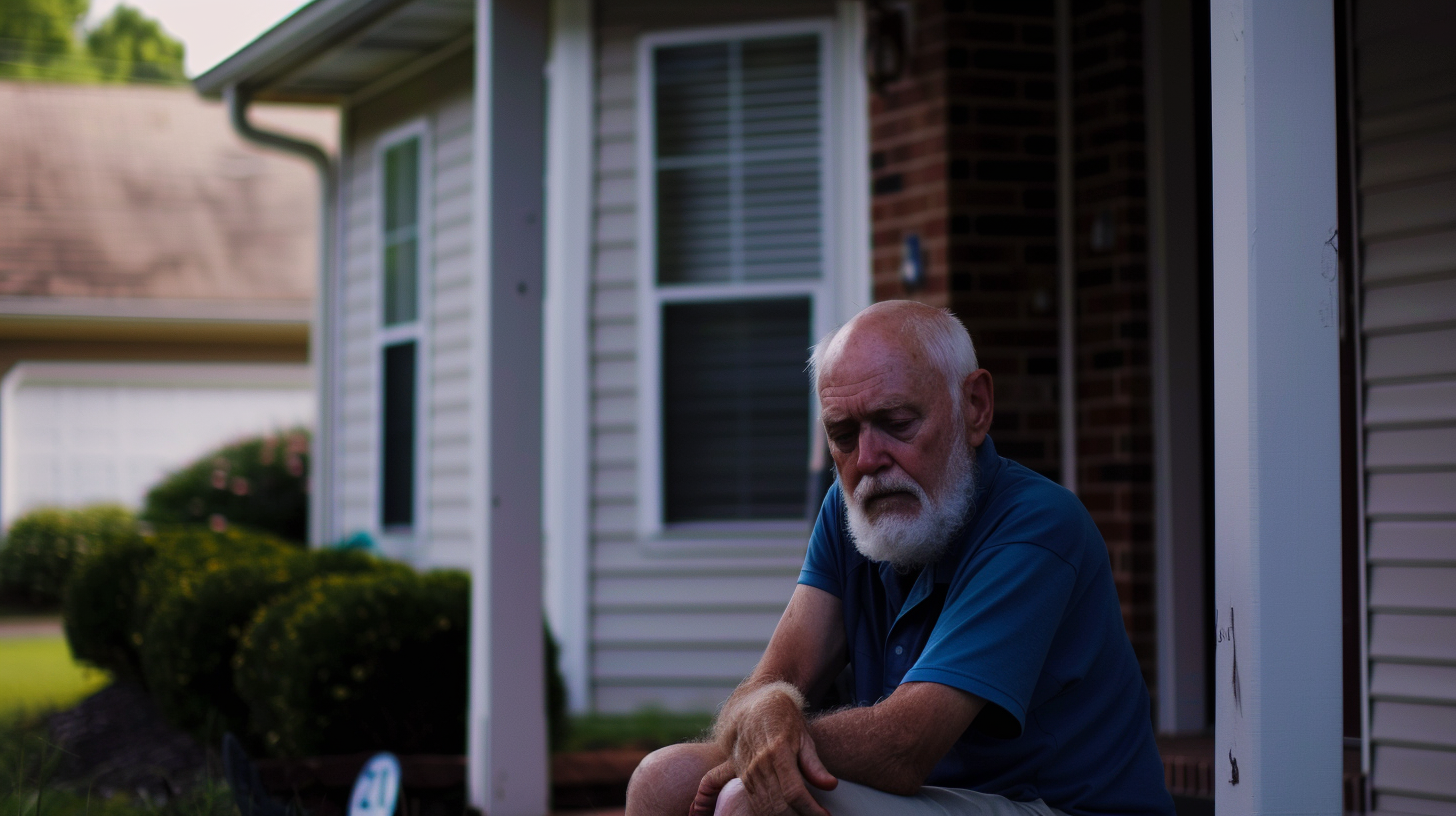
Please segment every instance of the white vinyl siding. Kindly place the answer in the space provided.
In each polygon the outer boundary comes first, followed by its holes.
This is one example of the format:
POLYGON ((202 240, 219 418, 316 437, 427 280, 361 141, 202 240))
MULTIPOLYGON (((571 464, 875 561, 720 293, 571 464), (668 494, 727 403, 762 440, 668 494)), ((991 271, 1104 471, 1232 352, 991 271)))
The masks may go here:
MULTIPOLYGON (((470 302, 467 295, 471 249, 470 230, 471 97, 468 90, 424 102, 423 119, 426 198, 420 218, 428 231, 424 238, 420 379, 424 385, 415 410, 425 433, 418 449, 416 534, 404 540, 379 539, 389 553, 423 567, 469 568, 468 376, 472 358, 469 343, 470 302)), ((378 146, 388 127, 376 133, 361 133, 345 147, 343 183, 339 378, 337 488, 338 528, 330 532, 336 538, 362 530, 380 536, 379 339, 383 291, 380 234, 378 146)))
POLYGON ((637 125, 637 54, 640 35, 669 27, 833 15, 832 2, 741 3, 736 5, 605 1, 598 8, 595 177, 591 291, 591 614, 590 651, 592 708, 602 711, 629 711, 652 705, 674 710, 710 711, 721 703, 761 655, 794 586, 809 531, 807 523, 754 535, 724 535, 708 541, 639 536, 639 460, 642 407, 639 392, 639 282, 641 273, 637 125))
POLYGON ((1376 810, 1424 814, 1456 813, 1456 100, 1456 59, 1448 45, 1456 32, 1456 6, 1361 1, 1356 8, 1359 176, 1365 441, 1364 445, 1369 679, 1369 733, 1376 810))

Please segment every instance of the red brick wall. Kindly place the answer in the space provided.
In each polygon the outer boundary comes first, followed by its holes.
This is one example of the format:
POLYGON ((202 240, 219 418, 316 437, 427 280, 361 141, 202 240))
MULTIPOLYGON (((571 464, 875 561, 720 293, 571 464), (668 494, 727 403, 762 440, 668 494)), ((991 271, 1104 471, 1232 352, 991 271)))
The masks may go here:
MULTIPOLYGON (((1051 0, 914 0, 911 60, 905 77, 871 96, 871 142, 874 299, 911 298, 953 309, 967 325, 996 384, 997 414, 992 432, 1002 453, 1053 478, 1060 478, 1057 385, 1056 109, 1054 8, 1051 0), (927 264, 926 285, 912 292, 900 280, 903 238, 919 234, 927 264)), ((1147 302, 1140 3, 1136 0, 1075 0, 1074 26, 1078 400, 1080 494, 1106 539, 1127 627, 1151 690, 1155 690, 1155 634, 1152 547, 1151 431, 1147 302), (1110 228, 1111 245, 1093 249, 1093 225, 1100 218, 1110 228)))
POLYGON ((1148 327, 1148 304, 1141 5, 1137 0, 1078 0, 1074 3, 1075 175, 1077 222, 1076 260, 1078 316, 1077 334, 1079 459, 1079 494, 1105 537, 1127 629, 1151 690, 1155 694, 1155 573, 1153 543, 1152 435, 1148 327), (1098 221, 1110 229, 1110 246, 1093 246, 1098 221))
POLYGON ((993 433, 1000 451, 1055 479, 1058 475, 1056 376, 1057 354, 1056 316, 1055 65, 1052 8, 1050 1, 920 0, 914 4, 913 54, 906 77, 871 97, 874 249, 874 295, 877 300, 909 297, 953 309, 972 331, 982 363, 996 379, 997 412, 993 433), (927 262, 927 283, 918 291, 907 291, 900 278, 903 238, 910 232, 919 234, 927 262))
POLYGON ((949 214, 949 165, 947 125, 944 4, 938 0, 917 0, 913 4, 912 45, 907 70, 901 79, 870 95, 873 250, 872 261, 873 294, 875 301, 909 297, 938 306, 949 306, 948 248, 949 214), (926 281, 920 289, 911 293, 900 282, 903 237, 913 233, 919 235, 926 264, 926 281))

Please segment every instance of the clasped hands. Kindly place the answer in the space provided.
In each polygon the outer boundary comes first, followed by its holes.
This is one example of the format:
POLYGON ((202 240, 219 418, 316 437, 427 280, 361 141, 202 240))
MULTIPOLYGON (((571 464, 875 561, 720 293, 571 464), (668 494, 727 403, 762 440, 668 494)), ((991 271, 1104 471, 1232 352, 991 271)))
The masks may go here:
POLYGON ((811 784, 822 790, 832 790, 839 782, 820 761, 803 712, 804 699, 797 689, 786 681, 767 683, 740 701, 720 719, 717 741, 728 759, 708 772, 701 781, 688 816, 713 816, 721 791, 735 778, 740 779, 748 810, 754 816, 829 816, 828 812, 814 799, 807 786, 811 784))

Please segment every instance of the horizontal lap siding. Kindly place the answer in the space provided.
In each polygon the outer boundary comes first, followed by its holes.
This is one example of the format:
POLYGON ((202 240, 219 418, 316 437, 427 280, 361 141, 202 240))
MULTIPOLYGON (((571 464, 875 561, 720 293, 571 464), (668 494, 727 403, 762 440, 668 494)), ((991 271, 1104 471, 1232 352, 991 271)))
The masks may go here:
POLYGON ((430 542, 422 560, 424 566, 470 568, 469 438, 469 373, 472 359, 469 341, 471 309, 468 297, 471 256, 471 145, 473 106, 469 94, 460 94, 442 101, 430 116, 433 141, 433 204, 431 260, 430 387, 427 427, 429 434, 426 509, 430 542))
POLYGON ((346 536, 354 532, 374 530, 377 526, 378 486, 378 381, 376 340, 379 309, 379 253, 378 171, 373 155, 374 139, 346 142, 341 263, 339 385, 338 404, 335 409, 338 420, 335 490, 337 535, 346 536))
POLYGON ((637 536, 639 323, 637 282, 639 278, 636 132, 636 46, 639 33, 667 28, 833 15, 833 2, 680 3, 657 0, 610 0, 598 5, 593 252, 591 304, 592 629, 591 633, 593 706, 600 711, 629 711, 649 705, 675 710, 712 711, 757 661, 794 586, 807 532, 761 542, 729 539, 673 545, 640 541, 637 536))
POLYGON ((1373 747, 1372 785, 1378 810, 1418 813, 1456 812, 1456 100, 1456 64, 1448 45, 1456 35, 1456 7, 1363 1, 1357 13, 1360 172, 1365 404, 1365 444, 1370 682, 1370 737, 1373 747))
POLYGON ((429 199, 426 203, 430 232, 425 266, 425 393, 420 399, 418 416, 427 433, 420 454, 424 464, 420 518, 421 537, 407 554, 421 568, 446 567, 469 569, 471 510, 469 498, 469 374, 471 365, 469 280, 471 269, 471 149, 472 103, 470 91, 457 85, 453 91, 408 100, 411 90, 381 100, 364 125, 358 126, 345 147, 340 337, 340 385, 337 481, 338 535, 377 529, 379 492, 378 341, 380 294, 378 171, 373 154, 381 134, 423 116, 429 126, 429 199))

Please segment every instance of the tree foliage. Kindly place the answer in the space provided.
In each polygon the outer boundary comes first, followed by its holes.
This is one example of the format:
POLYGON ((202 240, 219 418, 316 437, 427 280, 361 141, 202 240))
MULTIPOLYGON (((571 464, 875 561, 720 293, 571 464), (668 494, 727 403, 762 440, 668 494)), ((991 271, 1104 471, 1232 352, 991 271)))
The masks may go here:
POLYGON ((0 0, 0 77, 72 82, 179 82, 185 80, 183 68, 184 46, 165 32, 158 22, 122 3, 94 28, 84 32, 81 25, 89 8, 89 0, 0 0))
POLYGON ((98 70, 106 80, 121 81, 181 82, 186 78, 183 69, 184 45, 166 34, 157 21, 147 17, 137 9, 121 4, 85 37, 87 49, 98 70))

